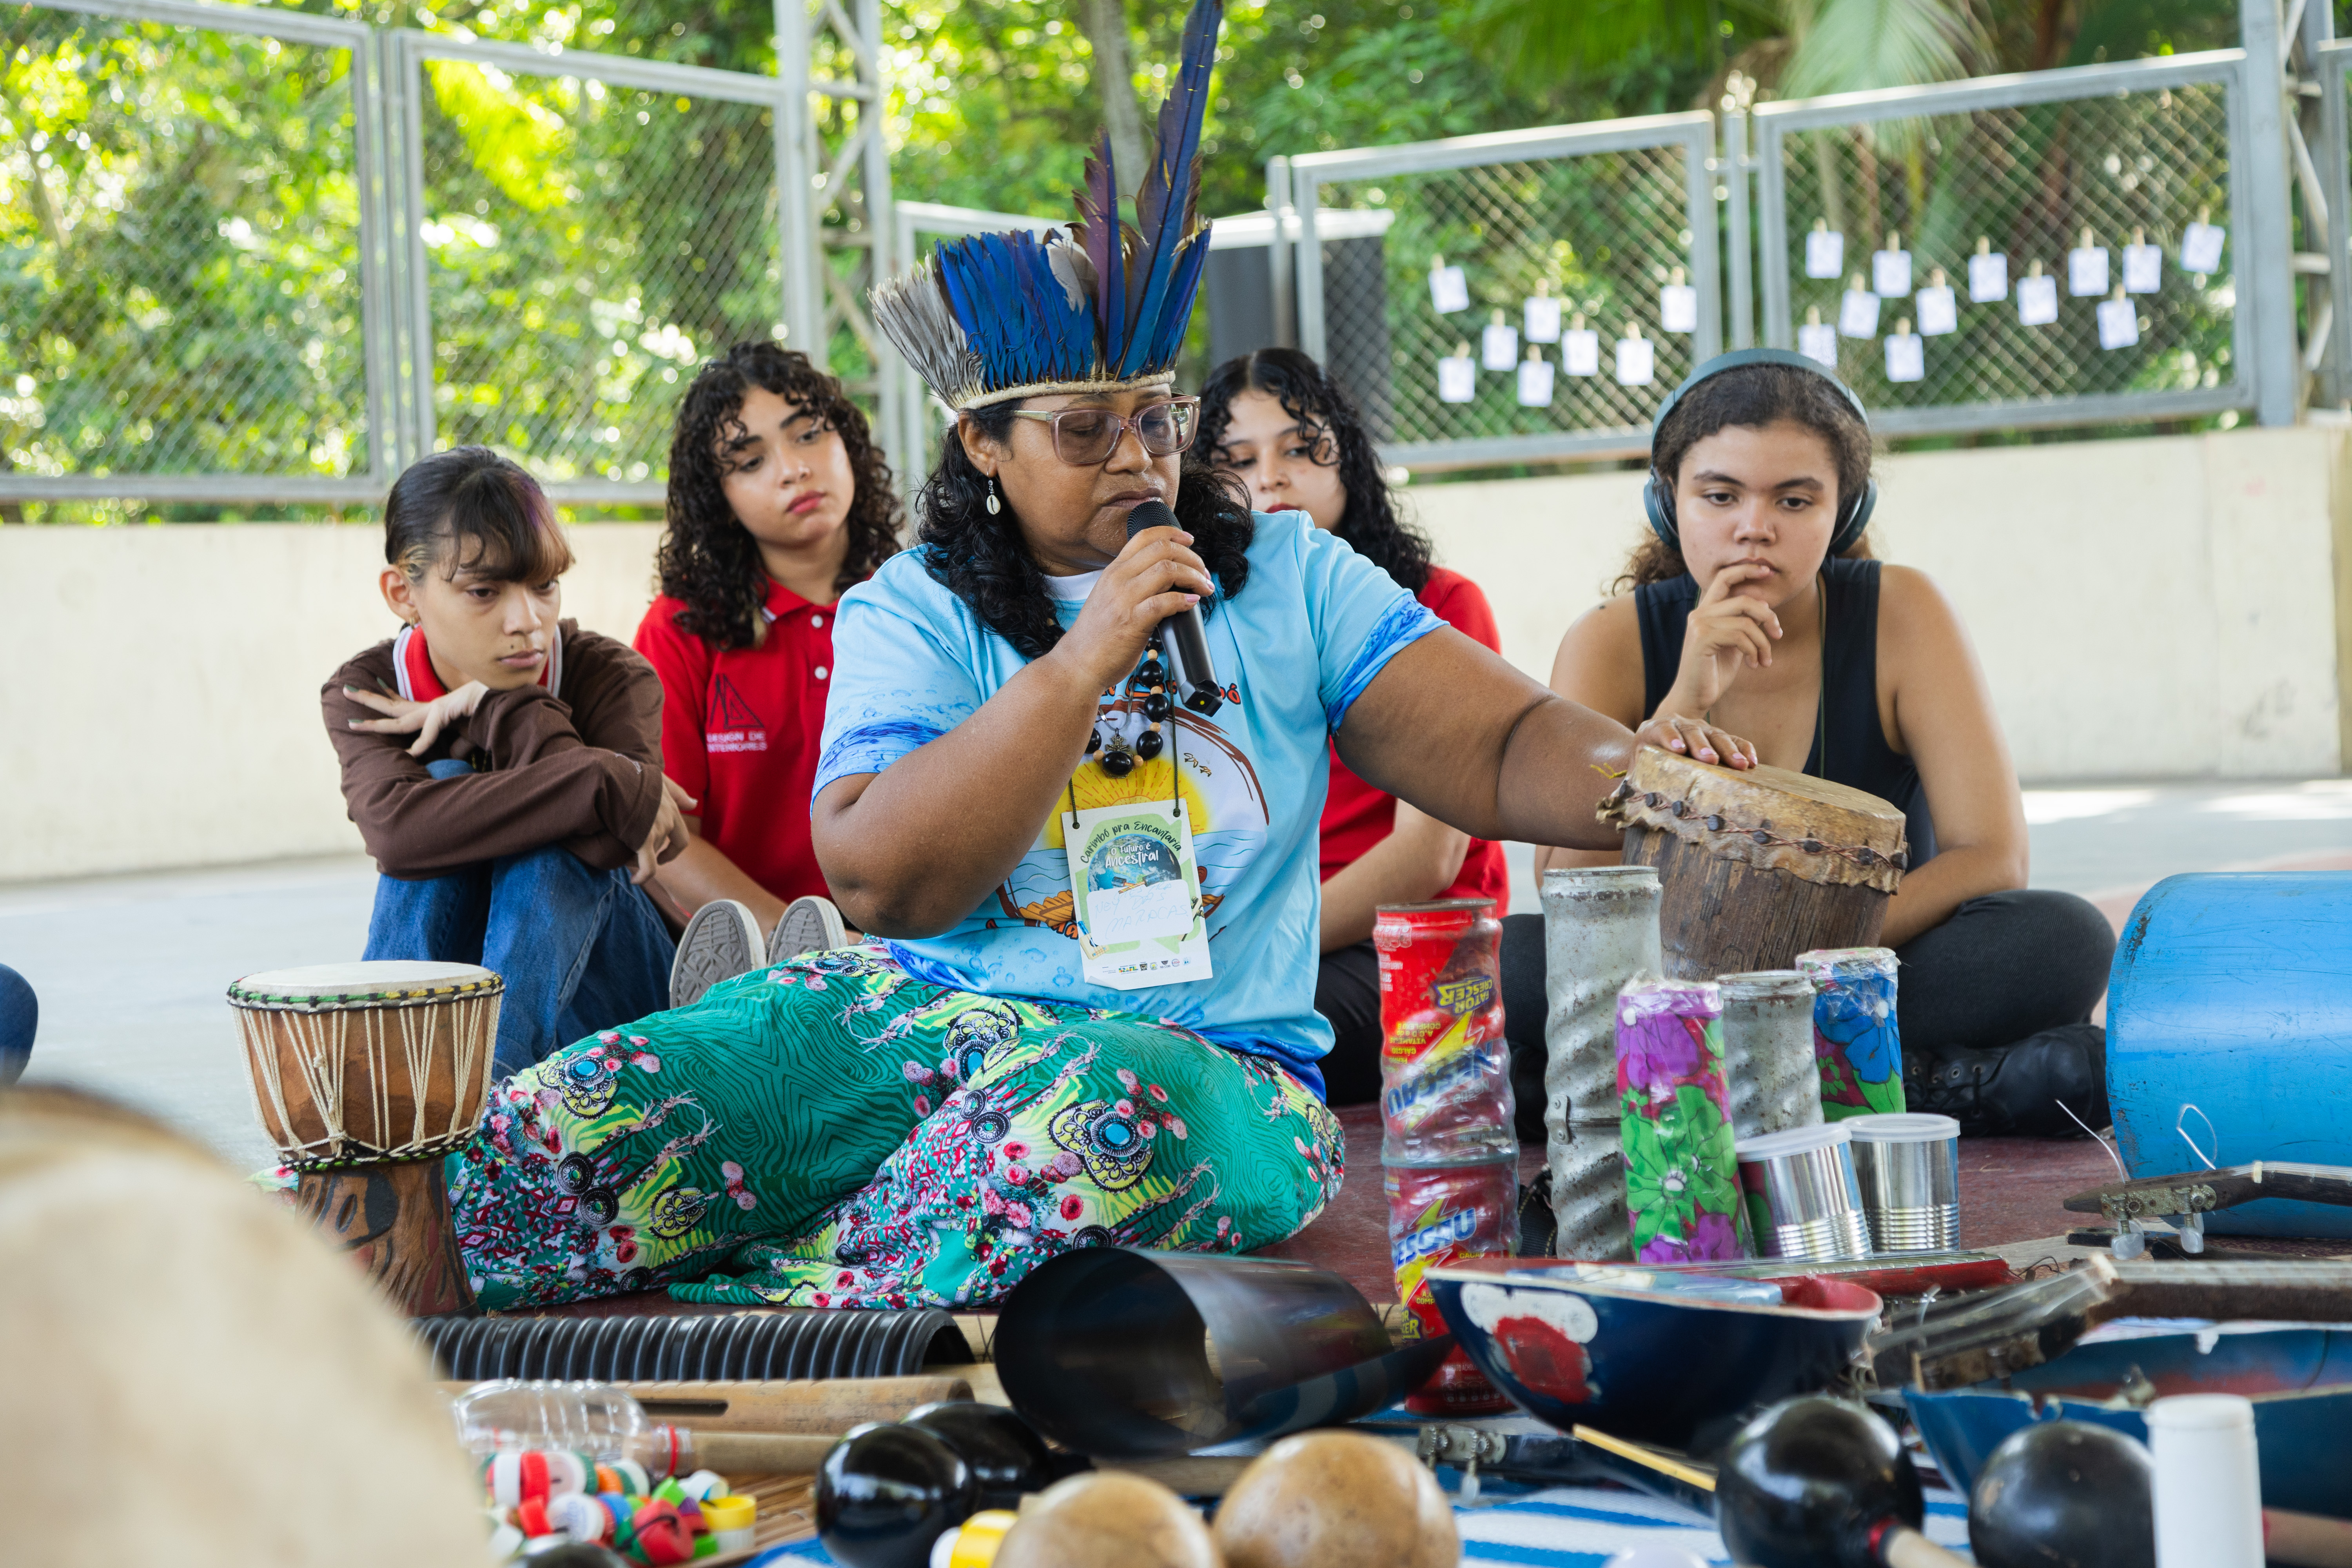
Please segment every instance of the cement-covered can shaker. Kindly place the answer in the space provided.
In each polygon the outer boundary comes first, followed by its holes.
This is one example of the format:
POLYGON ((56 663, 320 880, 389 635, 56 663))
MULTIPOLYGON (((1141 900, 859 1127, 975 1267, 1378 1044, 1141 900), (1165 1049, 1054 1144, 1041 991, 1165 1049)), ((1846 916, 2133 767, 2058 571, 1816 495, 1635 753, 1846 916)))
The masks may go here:
POLYGON ((1549 870, 1541 889, 1546 932, 1548 1015, 1545 1126, 1559 1256, 1593 1260, 1625 1259, 1633 1256, 1626 1210, 1616 1051, 1616 998, 1629 979, 1663 973, 1659 917, 1662 887, 1654 868, 1630 865, 1549 870))
POLYGON ((1719 976, 1723 1005, 1722 1027, 1730 1113, 1736 1138, 1741 1141, 1824 1122, 1814 1038, 1815 983, 1805 972, 1792 969, 1748 972, 1719 976))

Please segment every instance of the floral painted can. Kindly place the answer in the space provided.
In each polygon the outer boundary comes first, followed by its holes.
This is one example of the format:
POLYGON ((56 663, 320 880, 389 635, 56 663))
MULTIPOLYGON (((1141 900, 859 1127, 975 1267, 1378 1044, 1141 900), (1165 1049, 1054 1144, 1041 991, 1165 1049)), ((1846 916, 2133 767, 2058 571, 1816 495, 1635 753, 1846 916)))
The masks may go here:
POLYGON ((1745 1255, 1738 1231, 1739 1201, 1734 1131, 1729 1115, 1721 1029, 1722 996, 1716 983, 1643 978, 1629 983, 1619 992, 1616 1026, 1617 1071, 1629 1224, 1636 1260, 1660 1262, 1738 1259, 1745 1255))
POLYGON ((1816 987, 1813 1012, 1814 1049, 1820 1076, 1822 1110, 1829 1122, 1864 1115, 1900 1113, 1906 1110, 1897 1013, 1897 960, 1892 949, 1874 947, 1817 950, 1798 954, 1795 967, 1811 976, 1816 987))

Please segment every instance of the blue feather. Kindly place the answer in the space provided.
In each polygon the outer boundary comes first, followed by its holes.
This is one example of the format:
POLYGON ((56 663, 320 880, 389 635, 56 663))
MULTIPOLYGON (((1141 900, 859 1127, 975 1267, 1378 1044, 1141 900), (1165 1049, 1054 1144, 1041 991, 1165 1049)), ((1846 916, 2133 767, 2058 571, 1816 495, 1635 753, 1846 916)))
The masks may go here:
POLYGON ((1171 304, 1170 287, 1178 258, 1177 250, 1194 221, 1193 168, 1210 97, 1210 86, 1223 0, 1196 0, 1186 23, 1178 82, 1160 110, 1153 158, 1136 204, 1142 247, 1138 259, 1149 268, 1132 305, 1132 327, 1123 354, 1112 366, 1115 375, 1134 375, 1145 368, 1145 348, 1163 336, 1160 314, 1171 304))
POLYGON ((1076 205, 1082 219, 1083 247, 1096 270, 1097 279, 1095 310, 1101 342, 1101 363, 1114 366, 1124 355, 1128 340, 1120 217, 1112 147, 1107 129, 1086 169, 1086 184, 1076 195, 1076 205))
POLYGON ((1203 225, 1186 245, 1173 274, 1168 292, 1169 306, 1155 327, 1147 364, 1153 365, 1172 364, 1180 351, 1190 322, 1197 288, 1209 251, 1209 225, 1203 225))

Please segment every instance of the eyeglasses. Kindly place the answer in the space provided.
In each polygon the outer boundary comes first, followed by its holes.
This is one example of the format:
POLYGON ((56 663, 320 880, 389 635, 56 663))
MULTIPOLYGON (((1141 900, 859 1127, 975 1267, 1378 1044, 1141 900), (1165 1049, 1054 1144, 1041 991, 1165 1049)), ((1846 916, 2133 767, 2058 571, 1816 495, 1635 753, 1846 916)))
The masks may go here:
POLYGON ((1014 416, 1051 422, 1055 454, 1063 463, 1082 467, 1107 464, 1126 431, 1133 430, 1148 456, 1162 457, 1182 452, 1191 447, 1198 428, 1199 398, 1188 395, 1149 405, 1129 419, 1105 408, 1085 405, 1051 411, 1014 409, 1014 416))

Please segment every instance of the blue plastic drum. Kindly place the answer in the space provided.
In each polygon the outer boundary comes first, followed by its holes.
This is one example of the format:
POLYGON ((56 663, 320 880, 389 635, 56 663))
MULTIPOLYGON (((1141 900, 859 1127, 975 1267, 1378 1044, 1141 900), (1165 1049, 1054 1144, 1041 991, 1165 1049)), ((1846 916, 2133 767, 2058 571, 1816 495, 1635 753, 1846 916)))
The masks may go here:
MULTIPOLYGON (((2158 883, 2137 904, 2115 954, 2107 1005, 2107 1085, 2121 1156, 2135 1178, 2194 1170, 2203 1163, 2177 1129, 2180 1125, 2217 1166, 2262 1161, 2352 1165, 2352 871, 2180 874, 2158 883)), ((2352 1237, 2352 1207, 2263 1200, 2209 1215, 2208 1232, 2282 1237, 2352 1237)))

